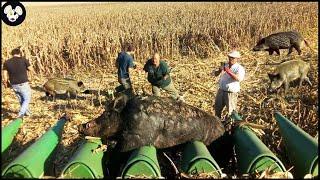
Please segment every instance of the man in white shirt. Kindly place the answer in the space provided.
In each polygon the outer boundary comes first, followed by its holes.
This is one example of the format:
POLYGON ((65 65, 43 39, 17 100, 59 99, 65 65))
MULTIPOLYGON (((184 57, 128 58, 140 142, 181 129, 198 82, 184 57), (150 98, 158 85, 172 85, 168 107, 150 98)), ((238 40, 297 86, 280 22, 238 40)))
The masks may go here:
POLYGON ((240 53, 237 51, 232 51, 232 52, 228 54, 228 57, 229 61, 219 68, 219 70, 213 72, 216 76, 223 72, 220 79, 219 84, 219 89, 216 96, 215 103, 215 115, 220 118, 221 118, 221 114, 223 109, 226 105, 228 113, 229 117, 233 111, 237 109, 237 100, 238 94, 240 90, 240 83, 244 78, 245 74, 245 70, 243 66, 241 66, 238 62, 240 58, 240 53))

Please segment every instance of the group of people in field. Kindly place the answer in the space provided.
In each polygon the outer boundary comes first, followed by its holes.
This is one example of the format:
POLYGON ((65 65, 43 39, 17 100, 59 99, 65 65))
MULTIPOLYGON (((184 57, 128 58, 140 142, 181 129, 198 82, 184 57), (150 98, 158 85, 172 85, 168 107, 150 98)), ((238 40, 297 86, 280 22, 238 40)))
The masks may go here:
MULTIPOLYGON (((149 83, 151 83, 153 96, 160 96, 160 91, 162 89, 170 93, 171 96, 175 99, 183 101, 182 96, 180 96, 178 90, 176 89, 170 76, 170 71, 169 67, 165 61, 160 59, 159 53, 154 53, 152 58, 147 61, 144 66, 143 69, 147 74, 147 78, 149 83)), ((116 91, 119 92, 123 91, 129 97, 134 95, 134 93, 130 77, 130 72, 133 70, 142 71, 142 68, 137 66, 134 62, 133 54, 135 53, 133 45, 129 45, 125 50, 119 53, 116 62, 116 66, 118 70, 118 80, 121 85, 116 88, 116 91)))
MULTIPOLYGON (((238 94, 240 91, 240 82, 244 80, 245 74, 245 70, 243 66, 239 64, 239 60, 241 56, 238 51, 233 51, 228 54, 228 62, 226 62, 222 65, 217 70, 213 70, 212 75, 214 76, 218 76, 222 73, 219 83, 219 88, 215 100, 215 115, 220 118, 224 107, 227 107, 229 117, 232 113, 232 112, 237 110, 237 102, 238 94)), ((155 52, 152 57, 153 58, 147 60, 143 68, 143 69, 147 74, 147 81, 151 84, 152 88, 152 92, 154 96, 160 96, 161 89, 166 91, 175 99, 179 101, 184 101, 183 97, 179 95, 179 91, 176 89, 170 76, 170 69, 165 61, 161 59, 161 58, 158 52, 155 52)), ((116 88, 117 92, 122 91, 129 96, 133 96, 134 94, 130 77, 131 71, 134 70, 142 71, 142 68, 135 65, 133 55, 135 53, 134 48, 131 44, 125 48, 125 50, 118 54, 116 62, 116 66, 118 70, 118 80, 121 85, 116 88)))
MULTIPOLYGON (((172 79, 170 76, 170 69, 167 63, 161 59, 159 52, 155 52, 152 57, 153 58, 147 60, 143 68, 136 65, 134 58, 135 49, 132 45, 128 45, 123 51, 119 53, 116 62, 119 86, 115 88, 116 92, 122 92, 130 97, 135 95, 132 85, 130 75, 132 71, 145 71, 147 74, 147 79, 152 88, 152 92, 154 96, 160 96, 161 89, 167 92, 176 100, 184 102, 185 101, 183 97, 175 87, 172 79)), ((220 118, 224 107, 226 107, 229 115, 237 109, 237 102, 238 94, 240 91, 240 83, 244 78, 245 74, 245 70, 243 66, 238 63, 241 56, 238 51, 233 51, 228 54, 228 61, 223 64, 219 68, 212 71, 212 76, 217 76, 221 75, 219 83, 219 88, 216 95, 214 107, 216 116, 220 118)), ((29 104, 31 100, 31 90, 28 78, 28 71, 34 71, 27 58, 23 57, 20 48, 14 48, 11 53, 12 57, 4 62, 3 68, 4 72, 3 81, 4 87, 11 86, 19 101, 20 105, 20 109, 18 115, 19 118, 30 115, 29 104)))

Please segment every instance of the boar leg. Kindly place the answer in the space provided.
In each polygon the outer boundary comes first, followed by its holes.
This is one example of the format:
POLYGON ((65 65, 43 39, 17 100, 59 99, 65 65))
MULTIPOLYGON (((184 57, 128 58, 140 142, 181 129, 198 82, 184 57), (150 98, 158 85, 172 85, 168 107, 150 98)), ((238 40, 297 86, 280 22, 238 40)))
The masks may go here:
POLYGON ((277 49, 274 51, 279 55, 280 55, 280 51, 281 50, 277 49))
POLYGON ((44 92, 46 93, 46 102, 47 104, 50 94, 48 92, 44 92))
POLYGON ((312 85, 312 84, 307 76, 306 78, 305 76, 305 79, 308 83, 311 87, 312 85))
POLYGON ((47 102, 50 96, 51 98, 52 96, 52 102, 54 99, 55 93, 51 91, 47 91, 49 92, 46 92, 46 98, 47 96, 46 101, 47 102))
POLYGON ((290 46, 289 49, 289 51, 287 55, 290 55, 293 51, 293 46, 290 46))
POLYGON ((303 86, 302 85, 302 81, 303 82, 305 78, 303 77, 301 77, 299 81, 299 87, 303 86))
POLYGON ((275 50, 269 49, 268 52, 269 50, 269 55, 272 55, 274 51, 275 50))
POLYGON ((293 46, 297 51, 300 56, 301 54, 301 50, 299 45, 295 45, 293 46))
POLYGON ((286 94, 289 88, 289 82, 285 81, 284 83, 285 93, 286 94))
POLYGON ((299 88, 302 84, 303 80, 307 81, 307 82, 311 87, 312 85, 312 84, 307 76, 303 76, 305 77, 301 77, 299 83, 299 88))
POLYGON ((54 102, 56 102, 56 93, 51 94, 52 96, 53 103, 54 102))
POLYGON ((67 104, 70 105, 70 92, 67 92, 67 96, 68 100, 67 99, 67 104))
POLYGON ((78 104, 77 97, 77 93, 75 93, 75 101, 76 99, 75 103, 76 107, 78 104))

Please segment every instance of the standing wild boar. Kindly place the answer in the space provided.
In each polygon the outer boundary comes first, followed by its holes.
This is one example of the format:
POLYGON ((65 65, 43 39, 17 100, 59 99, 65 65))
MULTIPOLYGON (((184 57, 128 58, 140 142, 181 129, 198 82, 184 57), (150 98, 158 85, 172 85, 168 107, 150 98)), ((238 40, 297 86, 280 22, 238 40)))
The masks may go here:
POLYGON ((45 91, 47 96, 51 95, 51 96, 55 97, 56 94, 64 94, 68 93, 68 97, 70 96, 69 94, 75 95, 80 92, 85 92, 85 88, 83 82, 81 81, 77 81, 73 79, 67 78, 51 78, 53 79, 49 79, 43 86, 44 90, 45 91))
POLYGON ((312 85, 307 75, 310 69, 310 63, 304 61, 298 60, 290 60, 292 61, 287 61, 282 63, 276 67, 274 73, 268 73, 269 78, 271 81, 270 90, 274 90, 278 88, 283 84, 284 84, 285 89, 285 93, 286 93, 289 87, 289 83, 294 80, 300 78, 299 85, 300 87, 302 84, 303 80, 305 80, 309 83, 310 87, 312 85))
POLYGON ((190 141, 197 140, 201 141, 207 145, 222 135, 225 131, 220 119, 205 112, 197 108, 182 102, 178 102, 170 98, 152 96, 145 98, 139 96, 135 96, 129 100, 125 100, 125 98, 120 98, 106 106, 106 109, 101 116, 85 124, 79 125, 79 132, 89 136, 99 136, 103 138, 107 138, 116 137, 116 139, 120 145, 121 152, 126 152, 145 145, 152 145, 158 148, 165 148, 170 147, 190 141))
POLYGON ((260 51, 264 50, 269 52, 269 55, 272 55, 274 51, 279 55, 280 55, 280 53, 279 49, 289 49, 288 55, 292 53, 294 47, 295 48, 300 56, 301 52, 301 49, 303 42, 310 48, 309 44, 307 42, 302 36, 299 32, 293 31, 289 31, 287 32, 281 32, 273 34, 259 40, 257 44, 253 49, 253 51, 260 51))

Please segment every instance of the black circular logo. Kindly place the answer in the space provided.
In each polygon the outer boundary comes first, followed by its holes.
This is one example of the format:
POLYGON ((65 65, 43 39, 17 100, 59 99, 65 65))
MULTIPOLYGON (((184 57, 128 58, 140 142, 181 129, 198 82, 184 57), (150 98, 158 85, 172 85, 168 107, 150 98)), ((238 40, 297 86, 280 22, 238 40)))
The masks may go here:
POLYGON ((1 8, 1 19, 8 25, 12 26, 16 26, 22 23, 24 20, 26 16, 26 12, 25 8, 20 2, 14 1, 10 1, 5 3, 4 3, 2 7, 1 8))

